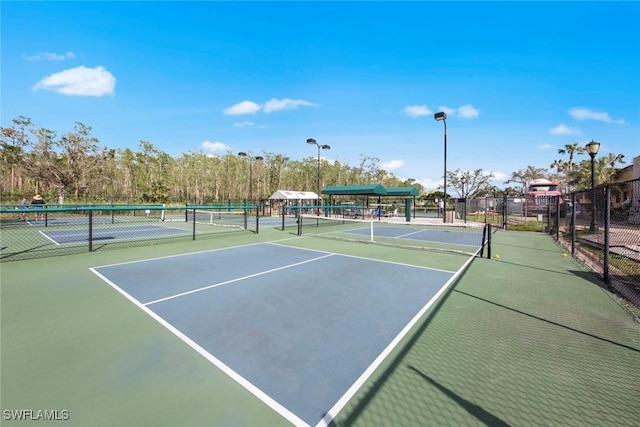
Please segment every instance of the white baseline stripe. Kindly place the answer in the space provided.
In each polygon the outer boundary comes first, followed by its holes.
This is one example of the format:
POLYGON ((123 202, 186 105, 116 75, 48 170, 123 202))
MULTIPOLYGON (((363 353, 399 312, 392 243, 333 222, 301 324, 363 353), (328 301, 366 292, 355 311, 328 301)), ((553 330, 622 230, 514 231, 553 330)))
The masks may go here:
POLYGON ((172 325, 145 306, 93 268, 90 268, 90 270, 129 300, 166 328, 211 363, 217 367, 226 374, 290 422, 297 426, 307 426, 309 425, 236 372, 204 349, 172 325))
POLYGON ((395 238, 404 238, 404 237, 416 234, 421 233, 427 230, 420 229, 422 230, 417 230, 412 232, 406 233, 398 236, 395 238))
POLYGON ((328 426, 349 401, 364 384, 373 373, 383 362, 426 312, 439 298, 449 287, 474 259, 475 255, 468 259, 465 263, 442 287, 411 320, 363 373, 327 413, 323 418, 315 427, 324 427, 328 426))
POLYGON ((381 260, 379 259, 360 256, 326 251, 317 249, 303 248, 281 244, 280 244, 275 241, 273 242, 268 242, 265 244, 280 246, 308 251, 319 252, 335 255, 351 258, 359 259, 367 261, 377 262, 397 265, 433 271, 436 271, 454 274, 455 271, 446 270, 423 266, 393 261, 381 260))
POLYGON ((146 306, 165 301, 181 297, 187 295, 199 292, 235 282, 271 273, 280 270, 290 268, 332 256, 334 254, 327 254, 327 255, 280 267, 249 275, 214 284, 177 294, 145 303, 143 304, 146 306))
POLYGON ((58 246, 60 246, 60 243, 55 240, 51 238, 44 232, 40 230, 39 233, 44 237, 53 243, 58 246))
POLYGON ((160 257, 149 258, 112 264, 103 265, 94 267, 95 268, 103 268, 123 265, 136 263, 140 263, 149 261, 153 261, 172 258, 182 257, 211 252, 215 252, 220 251, 258 245, 262 245, 265 243, 262 242, 258 243, 253 243, 244 245, 225 247, 185 253, 181 253, 173 255, 169 255, 160 257))

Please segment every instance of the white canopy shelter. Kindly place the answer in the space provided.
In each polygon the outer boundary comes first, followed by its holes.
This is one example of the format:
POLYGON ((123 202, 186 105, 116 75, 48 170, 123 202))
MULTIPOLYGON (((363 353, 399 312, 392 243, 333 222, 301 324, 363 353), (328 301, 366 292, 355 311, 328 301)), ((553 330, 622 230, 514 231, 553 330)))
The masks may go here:
POLYGON ((315 192, 295 191, 282 190, 278 190, 268 199, 273 200, 318 200, 318 196, 315 192))

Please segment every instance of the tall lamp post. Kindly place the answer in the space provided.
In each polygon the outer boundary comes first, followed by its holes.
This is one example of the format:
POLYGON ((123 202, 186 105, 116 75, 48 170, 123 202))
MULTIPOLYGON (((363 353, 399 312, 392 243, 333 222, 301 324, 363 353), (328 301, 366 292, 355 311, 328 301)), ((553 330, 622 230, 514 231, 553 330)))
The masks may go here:
POLYGON ((307 144, 316 145, 318 149, 317 162, 317 187, 318 203, 317 214, 320 215, 320 207, 322 203, 321 193, 320 178, 320 149, 326 150, 330 150, 332 148, 328 145, 324 144, 318 144, 314 138, 310 138, 306 140, 307 144))
POLYGON ((245 152, 239 152, 238 155, 242 157, 247 157, 249 160, 249 203, 252 203, 252 162, 255 160, 263 160, 263 156, 252 156, 245 152))
POLYGON ((592 232, 596 232, 598 229, 596 222, 596 203, 595 196, 596 198, 595 185, 595 158, 598 152, 600 145, 601 144, 593 140, 584 146, 591 158, 591 221, 589 230, 592 232))
POLYGON ((434 114, 434 119, 437 121, 443 121, 444 127, 444 199, 443 218, 443 222, 446 222, 447 187, 447 131, 446 120, 447 116, 445 112, 438 112, 434 114))

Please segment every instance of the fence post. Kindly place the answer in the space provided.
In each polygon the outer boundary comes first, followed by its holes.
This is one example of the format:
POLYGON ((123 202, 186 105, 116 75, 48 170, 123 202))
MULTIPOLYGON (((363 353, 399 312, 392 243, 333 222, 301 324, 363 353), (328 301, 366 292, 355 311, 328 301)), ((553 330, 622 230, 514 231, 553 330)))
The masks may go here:
POLYGON ((610 184, 607 183, 605 186, 606 199, 604 225, 605 228, 604 233, 604 253, 603 278, 607 286, 610 282, 609 277, 610 241, 610 226, 611 204, 611 191, 610 184))
POLYGON ((92 252, 93 248, 93 210, 89 209, 88 213, 89 221, 89 231, 88 229, 89 234, 88 238, 89 242, 89 252, 92 252))
POLYGON ((571 196, 572 209, 571 212, 570 230, 571 238, 571 250, 572 256, 575 256, 575 249, 576 227, 576 193, 574 192, 571 196))
POLYGON ((507 225, 508 219, 507 221, 508 203, 508 198, 506 194, 503 197, 503 229, 505 230, 507 229, 507 225))
POLYGON ((560 196, 555 196, 556 198, 556 242, 560 240, 560 196))

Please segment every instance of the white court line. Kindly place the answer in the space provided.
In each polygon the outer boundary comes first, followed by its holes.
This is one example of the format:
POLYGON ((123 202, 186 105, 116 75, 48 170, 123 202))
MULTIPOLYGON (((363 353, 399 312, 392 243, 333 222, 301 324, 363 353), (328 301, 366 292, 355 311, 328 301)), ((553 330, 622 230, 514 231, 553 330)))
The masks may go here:
POLYGON ((407 236, 411 236, 411 235, 424 232, 425 230, 420 229, 415 231, 403 234, 396 237, 394 238, 403 238, 407 236))
POLYGON ((55 240, 51 238, 41 230, 39 230, 39 233, 45 238, 53 243, 57 246, 60 246, 61 244, 55 240))
POLYGON ((277 271, 290 268, 329 257, 334 255, 332 253, 319 257, 280 267, 275 268, 257 273, 233 279, 215 284, 210 285, 192 290, 155 300, 143 304, 146 306, 165 301, 214 288, 224 285, 267 274, 277 271))
POLYGON ((212 249, 208 249, 200 251, 190 252, 151 258, 147 258, 139 260, 129 261, 119 263, 103 265, 95 267, 96 269, 117 266, 130 264, 151 261, 180 257, 193 255, 224 250, 260 245, 264 244, 264 242, 257 243, 252 243, 244 245, 224 247, 220 248, 212 249))
POLYGON ((250 382, 221 361, 215 357, 172 325, 111 281, 93 268, 90 268, 90 270, 130 301, 166 328, 211 363, 258 398, 259 399, 294 425, 299 426, 309 426, 309 425, 250 382))
POLYGON ((264 242, 267 244, 289 248, 318 252, 341 256, 369 261, 391 264, 410 267, 433 271, 443 272, 453 274, 457 271, 446 270, 429 267, 422 266, 411 264, 398 262, 366 257, 347 254, 331 252, 316 249, 304 248, 295 247, 277 243, 275 242, 264 242))
POLYGON ((320 422, 314 427, 325 427, 329 425, 338 414, 347 404, 375 371, 384 361, 401 341, 410 331, 426 312, 451 285, 475 258, 479 251, 479 249, 475 255, 470 257, 465 263, 440 289, 427 303, 411 320, 391 342, 336 403, 326 414, 320 422))

